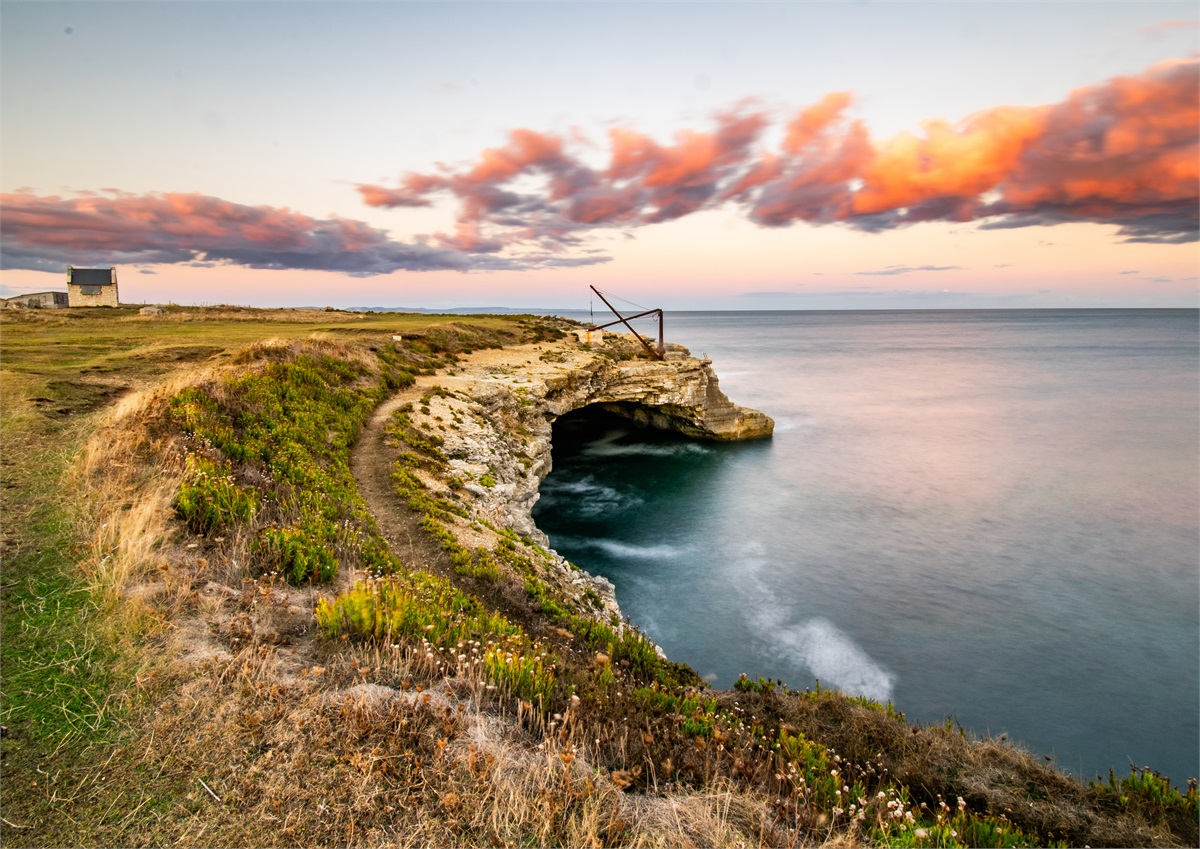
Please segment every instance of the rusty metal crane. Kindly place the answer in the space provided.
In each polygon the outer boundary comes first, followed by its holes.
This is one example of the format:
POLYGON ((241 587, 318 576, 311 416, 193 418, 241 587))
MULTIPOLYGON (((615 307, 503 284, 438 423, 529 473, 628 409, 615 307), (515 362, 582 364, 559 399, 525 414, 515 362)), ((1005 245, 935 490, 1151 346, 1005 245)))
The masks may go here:
POLYGON ((665 360, 665 343, 663 327, 664 321, 662 308, 657 308, 648 310, 634 315, 624 316, 613 306, 595 286, 588 287, 594 292, 617 317, 617 320, 597 326, 593 329, 603 329, 620 323, 625 325, 646 349, 654 360, 665 360), (657 347, 652 347, 649 342, 630 325, 629 321, 654 314, 658 315, 658 334, 657 347))

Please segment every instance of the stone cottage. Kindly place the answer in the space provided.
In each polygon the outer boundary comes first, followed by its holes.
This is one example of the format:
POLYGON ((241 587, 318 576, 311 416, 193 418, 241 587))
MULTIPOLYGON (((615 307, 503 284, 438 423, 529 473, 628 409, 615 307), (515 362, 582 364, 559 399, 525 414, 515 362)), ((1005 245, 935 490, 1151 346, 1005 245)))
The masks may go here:
POLYGON ((67 270, 67 284, 69 304, 71 307, 84 306, 110 306, 114 307, 119 306, 117 276, 115 268, 77 268, 69 266, 67 270))
POLYGON ((16 308, 60 308, 67 307, 69 303, 67 292, 57 291, 47 291, 14 296, 0 301, 5 307, 16 308))

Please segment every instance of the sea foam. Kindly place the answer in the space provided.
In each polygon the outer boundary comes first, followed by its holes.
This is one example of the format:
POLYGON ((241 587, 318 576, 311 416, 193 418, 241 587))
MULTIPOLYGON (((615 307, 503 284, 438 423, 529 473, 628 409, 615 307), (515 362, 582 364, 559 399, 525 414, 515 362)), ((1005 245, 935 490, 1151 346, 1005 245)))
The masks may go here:
POLYGON ((562 482, 551 479, 544 481, 541 488, 542 499, 545 505, 553 505, 558 509, 565 509, 578 516, 593 517, 617 513, 644 504, 643 499, 635 494, 623 492, 614 487, 599 483, 593 477, 589 476, 578 480, 562 482))
POLYGON ((712 449, 692 442, 618 444, 618 440, 630 434, 628 430, 616 430, 608 433, 602 438, 591 443, 580 452, 583 456, 608 458, 612 457, 633 456, 673 457, 692 455, 701 455, 711 453, 712 449))
POLYGON ((866 652, 828 620, 817 617, 803 623, 772 631, 775 644, 803 663, 820 682, 831 685, 847 695, 864 696, 884 704, 892 698, 895 676, 876 663, 866 652))
POLYGON ((701 455, 711 453, 712 449, 692 443, 658 444, 639 444, 619 445, 605 441, 592 444, 581 452, 585 456, 598 457, 636 456, 671 457, 694 455, 701 455))
POLYGON ((570 538, 564 542, 576 547, 598 549, 615 558, 653 560, 675 558, 687 553, 689 547, 665 544, 651 545, 637 545, 610 539, 570 538))

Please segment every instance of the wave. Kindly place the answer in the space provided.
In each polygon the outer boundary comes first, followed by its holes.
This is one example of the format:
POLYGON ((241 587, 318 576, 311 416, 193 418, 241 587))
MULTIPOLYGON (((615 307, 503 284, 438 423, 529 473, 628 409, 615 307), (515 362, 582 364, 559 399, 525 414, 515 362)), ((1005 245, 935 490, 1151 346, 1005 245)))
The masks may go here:
POLYGON ((773 630, 767 637, 793 658, 802 662, 822 684, 829 684, 847 695, 867 697, 883 704, 892 699, 896 676, 878 664, 858 645, 829 621, 822 618, 813 618, 801 624, 773 630))
POLYGON ((600 457, 636 456, 671 457, 702 455, 712 453, 712 449, 695 443, 682 443, 656 444, 638 443, 623 445, 615 444, 614 440, 604 439, 587 446, 580 453, 585 456, 600 457))
POLYGON ((554 506, 577 516, 592 517, 621 512, 645 503, 643 499, 636 495, 622 492, 615 488, 598 482, 592 477, 588 476, 577 480, 560 482, 549 478, 544 481, 540 489, 543 506, 554 506))
POLYGON ((648 545, 637 545, 609 539, 597 539, 580 537, 559 541, 560 546, 569 543, 570 547, 598 549, 615 558, 654 560, 675 558, 681 556, 689 551, 689 547, 666 544, 648 545))
POLYGON ((799 421, 792 419, 780 418, 776 420, 774 431, 780 433, 794 431, 801 427, 811 427, 814 422, 811 418, 804 419, 799 421))

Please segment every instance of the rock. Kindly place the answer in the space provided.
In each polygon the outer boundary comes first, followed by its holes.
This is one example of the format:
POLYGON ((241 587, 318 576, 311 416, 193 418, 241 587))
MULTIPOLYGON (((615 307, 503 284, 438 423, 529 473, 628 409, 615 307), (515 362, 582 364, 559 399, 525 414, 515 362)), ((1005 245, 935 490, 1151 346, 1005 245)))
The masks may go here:
POLYGON ((708 363, 691 357, 658 361, 645 360, 602 364, 591 374, 581 374, 558 389, 547 393, 546 400, 550 410, 562 409, 558 415, 593 404, 655 428, 675 431, 695 438, 725 441, 737 441, 768 437, 773 434, 774 420, 760 412, 733 404, 720 389, 717 376, 708 363))
MULTIPOLYGON (((488 352, 460 363, 458 372, 424 379, 429 386, 436 384, 447 390, 428 399, 429 413, 413 412, 414 422, 439 432, 452 474, 462 477, 464 490, 474 495, 471 509, 497 527, 509 528, 549 550, 550 542, 531 519, 541 479, 550 473, 552 424, 561 415, 593 404, 652 427, 671 430, 699 439, 730 441, 768 437, 773 433, 774 420, 760 412, 735 405, 723 394, 709 360, 692 358, 686 350, 674 345, 666 361, 622 358, 628 342, 619 334, 607 334, 605 343, 584 347, 572 337, 547 348, 536 346, 488 352), (438 425, 452 422, 453 426, 438 430, 438 425)), ((583 592, 589 588, 600 601, 599 617, 606 620, 622 618, 610 581, 581 571, 550 550, 551 558, 565 579, 583 592)))
POLYGON ((604 342, 604 330, 600 329, 579 328, 575 333, 578 340, 581 344, 588 345, 598 345, 604 342))

